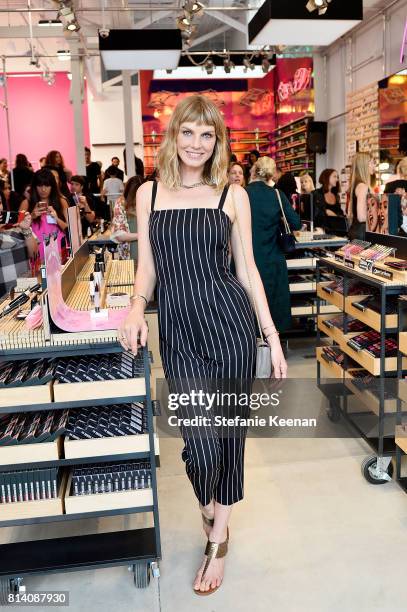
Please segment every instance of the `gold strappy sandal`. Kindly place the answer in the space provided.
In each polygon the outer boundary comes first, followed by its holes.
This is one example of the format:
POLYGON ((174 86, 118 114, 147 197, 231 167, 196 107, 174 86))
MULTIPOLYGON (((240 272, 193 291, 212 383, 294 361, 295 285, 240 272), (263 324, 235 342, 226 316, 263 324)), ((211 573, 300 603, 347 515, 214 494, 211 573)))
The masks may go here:
MULTIPOLYGON (((228 537, 227 540, 221 543, 217 543, 208 541, 206 546, 205 553, 207 556, 206 562, 201 577, 201 582, 204 578, 207 570, 212 559, 217 558, 221 558, 227 555, 228 549, 228 537)), ((207 591, 202 591, 198 589, 194 589, 195 594, 203 596, 209 595, 213 593, 218 589, 220 585, 215 587, 211 588, 207 591)))

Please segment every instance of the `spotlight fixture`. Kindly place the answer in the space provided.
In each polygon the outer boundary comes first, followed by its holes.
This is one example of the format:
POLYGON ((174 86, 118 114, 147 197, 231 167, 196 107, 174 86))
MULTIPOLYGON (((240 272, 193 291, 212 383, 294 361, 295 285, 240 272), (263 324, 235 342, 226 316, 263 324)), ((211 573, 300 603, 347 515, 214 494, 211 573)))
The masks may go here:
POLYGON ((49 71, 49 69, 45 69, 42 75, 42 80, 50 86, 51 86, 55 84, 55 75, 54 73, 49 71))
POLYGON ((223 63, 225 72, 228 74, 230 73, 233 68, 235 68, 235 64, 233 62, 230 58, 230 56, 228 56, 224 59, 223 63))
POLYGON ((60 1, 60 8, 57 15, 59 19, 62 23, 65 30, 73 32, 74 31, 79 31, 80 27, 76 19, 75 15, 74 10, 70 4, 70 3, 64 1, 60 1))
POLYGON ((204 67, 205 69, 207 74, 209 75, 213 74, 214 68, 214 62, 210 58, 205 62, 204 67))
POLYGON ((187 0, 183 6, 183 10, 191 14, 191 16, 196 17, 200 17, 203 15, 205 7, 202 3, 197 1, 191 0, 187 0))
POLYGON ((330 3, 331 3, 331 0, 309 0, 306 5, 307 10, 310 12, 317 10, 319 15, 322 15, 326 13, 330 3))
POLYGON ((270 69, 271 65, 269 59, 266 57, 264 57, 261 64, 262 68, 262 70, 264 73, 268 73, 270 69))
POLYGON ((191 28, 192 24, 192 20, 186 14, 177 18, 177 26, 179 30, 184 31, 188 30, 191 28))
POLYGON ((247 72, 249 68, 252 72, 255 68, 255 64, 252 62, 252 58, 245 57, 243 60, 244 72, 247 72))

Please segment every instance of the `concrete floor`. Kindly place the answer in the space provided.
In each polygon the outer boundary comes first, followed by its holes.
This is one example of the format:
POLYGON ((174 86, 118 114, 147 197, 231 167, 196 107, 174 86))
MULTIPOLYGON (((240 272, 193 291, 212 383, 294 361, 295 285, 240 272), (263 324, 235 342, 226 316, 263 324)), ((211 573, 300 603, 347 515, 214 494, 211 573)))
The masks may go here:
MULTIPOLYGON (((247 441, 245 477, 245 500, 235 506, 232 516, 230 545, 223 587, 210 598, 197 598, 190 587, 196 570, 200 564, 205 542, 195 500, 180 457, 181 440, 164 438, 160 441, 161 467, 158 474, 161 529, 163 556, 160 579, 153 579, 148 590, 136 590, 126 568, 119 568, 33 577, 26 580, 28 590, 54 589, 68 590, 70 594, 70 609, 76 612, 95 610, 99 612, 189 612, 193 610, 247 612, 340 612, 398 612, 406 609, 404 586, 404 559, 407 548, 407 497, 394 482, 381 486, 368 485, 360 473, 361 460, 371 452, 365 443, 356 439, 253 439, 247 441)), ((94 520, 36 527, 1 529, 0 542, 125 529, 144 525, 142 516, 94 520)), ((289 345, 290 376, 315 377, 315 360, 303 358, 312 351, 312 343, 297 342, 289 345)))

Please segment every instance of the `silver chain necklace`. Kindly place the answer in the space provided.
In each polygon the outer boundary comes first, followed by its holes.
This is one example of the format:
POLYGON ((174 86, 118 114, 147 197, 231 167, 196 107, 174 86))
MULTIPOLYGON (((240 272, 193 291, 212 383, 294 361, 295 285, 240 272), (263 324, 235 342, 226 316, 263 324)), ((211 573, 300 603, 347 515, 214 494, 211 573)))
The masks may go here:
POLYGON ((191 185, 186 185, 182 184, 181 187, 187 189, 192 189, 198 187, 205 184, 203 183, 205 182, 201 181, 196 183, 195 183, 191 185))

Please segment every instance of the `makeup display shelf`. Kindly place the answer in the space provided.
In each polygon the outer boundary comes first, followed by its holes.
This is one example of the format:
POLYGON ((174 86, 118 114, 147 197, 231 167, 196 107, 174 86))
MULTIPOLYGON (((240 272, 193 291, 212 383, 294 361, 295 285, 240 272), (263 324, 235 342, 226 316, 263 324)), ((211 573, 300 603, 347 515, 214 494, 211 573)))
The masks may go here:
MULTIPOLYGON (((347 243, 346 239, 334 236, 327 240, 312 239, 314 235, 309 232, 297 232, 302 235, 296 244, 296 250, 286 256, 289 279, 289 284, 291 300, 291 314, 293 318, 298 318, 309 320, 310 324, 305 329, 305 333, 315 332, 315 320, 317 316, 316 293, 316 274, 317 262, 320 257, 341 246, 347 243)), ((329 304, 320 306, 320 311, 327 314, 332 313, 339 312, 338 308, 329 304)), ((293 335, 298 336, 298 328, 294 328, 293 335)))
MULTIPOLYGON (((154 432, 154 418, 159 412, 159 404, 152 399, 150 377, 159 365, 158 358, 150 372, 152 355, 145 346, 141 357, 134 360, 135 374, 125 379, 59 383, 54 379, 16 387, 12 383, 0 388, 0 415, 26 414, 44 412, 61 414, 68 409, 74 411, 92 407, 95 411, 113 406, 137 403, 144 406, 146 429, 142 434, 78 441, 58 438, 50 443, 35 443, 0 447, 0 475, 15 470, 58 467, 63 475, 56 498, 0 503, 0 527, 52 523, 109 516, 121 516, 145 513, 151 527, 108 533, 101 533, 4 544, 0 546, 0 604, 6 603, 9 592, 18 592, 25 577, 32 574, 91 569, 124 565, 133 571, 135 587, 147 587, 151 576, 159 576, 158 562, 161 558, 161 549, 156 471, 159 464, 158 441, 154 432), (70 472, 73 466, 148 461, 151 472, 149 486, 141 489, 74 496, 70 487, 70 472)), ((12 313, 0 319, 0 367, 5 362, 20 363, 24 361, 44 359, 57 360, 72 358, 85 361, 119 357, 123 350, 117 341, 117 330, 94 331, 75 333, 64 332, 56 328, 49 316, 47 283, 44 278, 44 290, 40 300, 43 310, 43 323, 37 330, 27 331, 23 321, 17 321, 12 313)), ((86 242, 62 270, 62 292, 65 304, 77 309, 90 310, 89 283, 86 278, 94 259, 86 242), (82 273, 86 274, 84 280, 76 280, 82 273)), ((104 300, 110 291, 117 291, 114 280, 129 294, 134 280, 134 268, 130 269, 128 262, 111 260, 107 263, 104 300)), ((158 354, 157 314, 154 306, 146 315, 150 328, 150 350, 158 354)), ((8 303, 5 299, 0 306, 0 311, 8 303)))
POLYGON ((397 411, 397 374, 407 369, 407 359, 396 358, 399 339, 399 315, 392 310, 398 295, 407 294, 407 278, 404 273, 392 271, 383 261, 372 267, 375 273, 362 268, 365 263, 355 256, 346 260, 338 252, 333 258, 321 258, 317 264, 317 328, 317 384, 329 402, 328 416, 332 422, 339 422, 342 418, 374 449, 374 455, 367 457, 362 464, 362 473, 370 484, 382 484, 390 480, 393 472, 392 457, 396 455, 395 434, 397 411), (336 291, 329 282, 321 282, 321 268, 330 270, 340 282, 341 291, 336 291), (324 315, 321 310, 321 302, 331 304, 339 309, 341 319, 335 321, 333 315, 324 315), (366 300, 374 294, 380 308, 370 309, 366 300), (369 335, 373 337, 374 349, 368 345, 363 349, 362 334, 364 341, 369 341, 369 335), (331 346, 322 343, 321 333, 331 341, 331 346), (382 277, 383 272, 387 278, 382 277))
POLYGON ((299 172, 304 170, 308 171, 312 177, 315 173, 315 153, 309 153, 307 145, 307 139, 308 123, 313 120, 313 115, 306 115, 274 130, 272 156, 283 173, 288 172, 299 172))
POLYGON ((395 432, 396 454, 396 480, 402 489, 407 493, 407 476, 405 466, 405 457, 407 453, 407 378, 403 372, 402 362, 407 354, 407 296, 401 296, 398 301, 398 318, 399 340, 398 360, 397 364, 398 370, 398 392, 396 428, 395 432))

